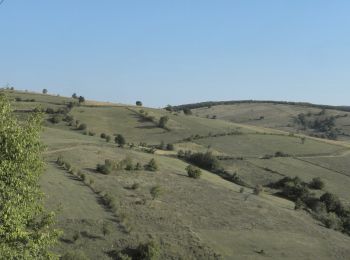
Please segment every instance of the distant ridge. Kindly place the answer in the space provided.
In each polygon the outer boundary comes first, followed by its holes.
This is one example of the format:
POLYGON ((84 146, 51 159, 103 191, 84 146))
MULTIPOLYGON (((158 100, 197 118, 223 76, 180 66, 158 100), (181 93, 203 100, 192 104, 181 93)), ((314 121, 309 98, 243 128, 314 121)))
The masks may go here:
POLYGON ((293 105, 297 105, 306 107, 310 107, 324 109, 330 109, 343 111, 348 112, 350 112, 350 106, 338 106, 326 105, 314 104, 306 102, 296 102, 282 101, 260 100, 239 100, 235 101, 209 101, 196 103, 186 104, 171 107, 175 110, 181 110, 186 108, 193 109, 212 106, 223 105, 243 104, 250 103, 267 103, 274 104, 293 105))

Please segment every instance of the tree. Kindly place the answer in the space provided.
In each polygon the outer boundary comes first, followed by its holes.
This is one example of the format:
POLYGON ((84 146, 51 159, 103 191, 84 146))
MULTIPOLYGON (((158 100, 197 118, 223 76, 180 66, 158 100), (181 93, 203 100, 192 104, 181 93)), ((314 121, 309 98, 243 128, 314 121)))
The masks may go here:
POLYGON ((76 93, 73 93, 72 96, 72 98, 77 99, 78 99, 78 97, 76 93))
POLYGON ((43 89, 42 92, 43 94, 47 94, 48 92, 48 90, 47 89, 43 89))
POLYGON ((0 192, 0 242, 0 254, 2 259, 52 259, 54 255, 49 252, 49 248, 56 242, 59 232, 53 229, 53 213, 46 213, 43 207, 43 196, 39 189, 39 179, 43 169, 43 162, 41 153, 42 147, 40 140, 40 134, 42 118, 41 114, 33 114, 24 122, 18 122, 14 115, 12 115, 9 102, 2 96, 0 96, 0 192))
POLYGON ((162 128, 166 128, 166 125, 169 119, 169 117, 167 116, 162 116, 159 121, 159 127, 162 128))
POLYGON ((317 189, 321 190, 323 189, 325 185, 321 178, 319 177, 315 177, 315 179, 314 177, 310 183, 309 182, 309 187, 313 189, 317 189))
POLYGON ((80 104, 85 102, 85 98, 83 96, 79 96, 79 100, 78 98, 79 105, 80 104))
POLYGON ((136 101, 136 105, 138 106, 142 106, 143 105, 141 101, 136 101))
POLYGON ((115 143, 116 143, 121 147, 123 147, 126 143, 126 141, 124 137, 120 134, 118 134, 115 138, 115 143))

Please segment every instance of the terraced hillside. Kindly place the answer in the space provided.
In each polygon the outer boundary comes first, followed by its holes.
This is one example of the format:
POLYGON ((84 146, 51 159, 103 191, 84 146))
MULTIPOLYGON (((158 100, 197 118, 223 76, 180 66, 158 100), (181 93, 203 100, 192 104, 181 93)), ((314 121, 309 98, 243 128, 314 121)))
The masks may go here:
MULTIPOLYGON (((350 200, 349 184, 350 180, 350 144, 346 141, 333 141, 289 133, 289 128, 274 125, 271 111, 271 125, 252 120, 243 120, 248 114, 253 117, 265 116, 268 121, 269 115, 250 111, 246 107, 233 107, 236 114, 242 113, 242 120, 233 120, 225 111, 211 110, 217 117, 216 121, 205 117, 210 108, 194 110, 192 115, 134 106, 101 103, 88 101, 79 105, 75 99, 32 93, 5 91, 18 117, 24 117, 39 104, 46 111, 42 140, 47 147, 44 153, 46 170, 41 179, 41 187, 46 196, 46 207, 57 212, 57 225, 64 232, 54 251, 64 256, 67 252, 80 252, 90 259, 139 259, 144 243, 159 253, 158 259, 345 259, 350 255, 350 237, 345 229, 328 225, 320 216, 328 216, 329 212, 312 210, 305 206, 295 210, 295 201, 276 194, 277 190, 269 185, 287 177, 297 176, 305 182, 309 182, 316 177, 320 177, 326 185, 323 189, 309 189, 317 199, 327 191, 337 195, 345 206, 350 200), (189 178, 186 171, 189 162, 186 156, 177 156, 180 150, 187 154, 199 152, 212 154, 219 166, 214 169, 203 169, 200 179, 189 178), (115 168, 101 174, 96 168, 98 164, 106 166, 111 161, 115 168), (117 145, 113 140, 118 134, 124 136, 126 141, 124 145, 117 145), (166 116, 168 120, 165 127, 160 127, 159 119, 166 116), (157 169, 150 167, 151 159, 156 161, 157 169), (173 144, 173 149, 165 149, 166 144, 173 144), (102 133, 112 139, 101 138, 102 133), (79 127, 83 124, 87 125, 84 129, 79 127), (51 119, 56 116, 57 122, 51 119)), ((309 111, 300 107, 295 110, 284 109, 287 115, 309 111)), ((283 119, 284 125, 290 119, 283 119)))

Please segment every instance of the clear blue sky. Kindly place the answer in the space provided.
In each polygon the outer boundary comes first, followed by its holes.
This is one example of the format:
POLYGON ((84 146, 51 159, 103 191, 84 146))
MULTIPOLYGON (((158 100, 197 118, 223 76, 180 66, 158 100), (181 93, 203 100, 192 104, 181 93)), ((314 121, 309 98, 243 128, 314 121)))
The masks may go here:
POLYGON ((161 106, 211 100, 263 99, 274 100, 306 101, 329 104, 350 105, 350 1, 324 0, 125 0, 34 0, 6 0, 0 7, 0 86, 9 83, 17 89, 39 90, 46 88, 52 93, 70 95, 74 92, 92 99, 132 103, 141 99, 147 106, 161 106))

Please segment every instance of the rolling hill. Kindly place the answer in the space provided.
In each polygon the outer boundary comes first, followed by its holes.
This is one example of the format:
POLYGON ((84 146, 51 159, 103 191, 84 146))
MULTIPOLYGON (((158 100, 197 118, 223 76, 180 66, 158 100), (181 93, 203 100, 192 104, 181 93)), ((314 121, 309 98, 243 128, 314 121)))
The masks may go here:
POLYGON ((155 251, 159 252, 159 259, 345 259, 350 255, 350 237, 347 233, 345 217, 341 219, 344 228, 327 224, 324 218, 334 214, 324 209, 314 209, 308 204, 295 210, 296 201, 280 194, 273 184, 284 178, 298 177, 304 186, 315 178, 320 178, 326 185, 320 189, 309 188, 309 196, 317 200, 327 191, 335 195, 346 208, 350 201, 350 138, 350 118, 345 109, 326 107, 323 115, 336 117, 335 128, 339 129, 338 141, 309 136, 315 130, 299 128, 294 119, 301 113, 314 117, 325 108, 295 104, 253 103, 221 104, 192 108, 192 115, 186 115, 179 111, 171 111, 137 106, 89 101, 79 104, 76 99, 37 93, 3 90, 11 102, 15 114, 21 119, 36 110, 43 110, 45 116, 42 140, 46 147, 43 156, 47 166, 39 184, 46 197, 46 207, 56 212, 57 226, 64 232, 53 252, 62 255, 72 252, 84 254, 87 259, 140 259, 140 245, 152 242, 155 251), (220 165, 215 168, 201 167, 202 174, 199 179, 189 178, 185 169, 191 162, 191 154, 199 153, 211 155, 220 165), (107 165, 106 159, 115 166, 107 175, 97 170, 97 165, 107 165), (118 135, 122 135, 126 141, 126 145, 118 146, 113 139, 118 135), (159 168, 154 172, 147 166, 153 158, 159 168), (163 117, 167 118, 166 127, 160 127, 158 121, 163 117), (173 144, 173 149, 165 149, 166 144, 173 144), (101 134, 112 137, 110 141, 106 138, 101 138, 101 134))

